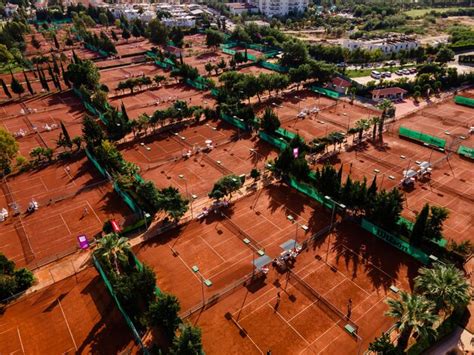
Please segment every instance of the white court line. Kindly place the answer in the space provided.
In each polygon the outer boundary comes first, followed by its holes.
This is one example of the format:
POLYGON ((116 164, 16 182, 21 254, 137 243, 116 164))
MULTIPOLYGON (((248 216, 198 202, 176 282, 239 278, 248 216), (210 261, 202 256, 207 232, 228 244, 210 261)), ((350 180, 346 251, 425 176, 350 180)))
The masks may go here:
POLYGON ((23 353, 24 355, 25 353, 24 346, 22 340, 20 332, 19 327, 17 327, 17 331, 18 337, 20 341, 21 349, 23 353))
POLYGON ((102 223, 101 219, 99 217, 95 211, 90 204, 88 200, 86 200, 86 202, 87 204, 94 214, 99 222, 100 223, 102 223))
MULTIPOLYGON (((202 282, 201 278, 196 275, 196 274, 181 257, 178 252, 177 256, 185 266, 191 273, 194 276, 198 279, 200 283, 202 282)), ((174 254, 171 246, 169 246, 171 250, 172 253, 174 254)))
POLYGON ((204 238, 203 239, 200 235, 199 238, 214 252, 223 262, 227 261, 210 245, 204 238))
POLYGON ((66 173, 70 179, 73 185, 76 186, 76 184, 73 178, 70 174, 66 169, 67 168, 63 168, 66 173))
POLYGON ((309 346, 310 346, 310 344, 306 339, 306 338, 301 335, 284 317, 276 310, 268 303, 267 304, 270 308, 274 310, 274 311, 288 326, 289 327, 309 346))
POLYGON ((60 301, 58 297, 57 300, 61 310, 63 316, 67 327, 72 340, 76 351, 78 350, 78 348, 77 346, 74 338, 72 332, 65 314, 60 301))
POLYGON ((62 215, 62 213, 59 213, 59 215, 61 219, 66 227, 70 235, 71 234, 72 234, 70 229, 69 228, 69 227, 62 215))
POLYGON ((50 191, 49 190, 43 180, 42 177, 39 177, 39 179, 44 188, 45 188, 46 192, 50 191))

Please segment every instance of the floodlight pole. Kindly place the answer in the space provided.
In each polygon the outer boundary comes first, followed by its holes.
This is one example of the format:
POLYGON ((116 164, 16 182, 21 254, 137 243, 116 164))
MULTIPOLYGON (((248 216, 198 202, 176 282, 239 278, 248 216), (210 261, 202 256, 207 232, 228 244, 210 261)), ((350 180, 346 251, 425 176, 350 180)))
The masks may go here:
POLYGON ((187 180, 184 176, 184 175, 180 174, 182 175, 177 176, 181 179, 184 180, 185 185, 186 195, 189 199, 190 197, 190 205, 191 217, 193 220, 193 197, 189 195, 188 189, 187 180))

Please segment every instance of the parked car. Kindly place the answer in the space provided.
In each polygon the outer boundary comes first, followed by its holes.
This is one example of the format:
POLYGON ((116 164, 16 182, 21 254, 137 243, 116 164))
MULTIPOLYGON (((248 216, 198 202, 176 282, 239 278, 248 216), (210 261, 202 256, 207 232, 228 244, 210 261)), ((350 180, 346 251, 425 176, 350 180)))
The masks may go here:
POLYGON ((404 75, 409 75, 410 73, 411 72, 407 69, 403 69, 402 72, 404 75))
POLYGON ((395 74, 400 76, 403 75, 403 71, 401 70, 397 70, 395 73, 395 74))
POLYGON ((415 68, 410 68, 409 71, 412 75, 413 74, 417 72, 417 69, 415 68))
POLYGON ((374 69, 371 73, 371 77, 375 79, 380 79, 382 75, 381 74, 381 73, 375 70, 374 69))
POLYGON ((386 71, 382 73, 382 76, 389 78, 392 76, 392 73, 388 71, 386 71))

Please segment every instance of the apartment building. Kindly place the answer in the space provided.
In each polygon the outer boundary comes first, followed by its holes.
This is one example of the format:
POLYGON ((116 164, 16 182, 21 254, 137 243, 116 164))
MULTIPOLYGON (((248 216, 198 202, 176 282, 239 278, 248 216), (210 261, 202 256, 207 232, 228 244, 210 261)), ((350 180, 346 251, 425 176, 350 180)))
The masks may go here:
POLYGON ((300 13, 306 11, 310 0, 254 0, 249 3, 259 8, 262 14, 268 17, 281 16, 285 16, 291 13, 300 13))
POLYGON ((419 47, 419 42, 415 38, 409 37, 399 37, 397 38, 376 39, 370 40, 346 40, 342 42, 343 47, 347 48, 352 51, 358 48, 369 50, 375 50, 379 49, 383 52, 387 54, 400 52, 402 50, 408 51, 419 47))

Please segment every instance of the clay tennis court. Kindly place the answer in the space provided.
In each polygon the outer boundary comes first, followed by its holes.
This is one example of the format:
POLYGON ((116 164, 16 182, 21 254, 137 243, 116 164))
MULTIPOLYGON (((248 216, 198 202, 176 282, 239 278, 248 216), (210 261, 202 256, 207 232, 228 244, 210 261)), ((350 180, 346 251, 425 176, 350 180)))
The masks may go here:
POLYGON ((134 56, 130 56, 119 58, 112 58, 114 59, 107 58, 107 59, 95 62, 95 64, 97 68, 105 70, 105 69, 113 66, 133 64, 142 63, 144 62, 144 56, 142 55, 138 55, 134 56))
MULTIPOLYGON (((208 72, 205 70, 205 66, 208 62, 215 66, 223 59, 228 66, 229 60, 233 57, 220 51, 214 51, 208 48, 207 49, 188 57, 188 56, 184 58, 184 63, 192 66, 198 69, 200 75, 204 76, 208 76, 208 72)), ((211 76, 217 77, 213 69, 211 76)), ((223 72, 219 69, 219 74, 223 72)))
MULTIPOLYGON (((168 77, 168 74, 162 69, 153 64, 145 63, 138 64, 134 64, 116 68, 109 69, 105 69, 100 71, 100 75, 101 77, 100 82, 108 86, 110 91, 109 96, 113 93, 120 93, 121 91, 116 90, 119 82, 138 77, 145 76, 149 76, 152 80, 155 75, 160 75, 168 77)), ((129 93, 130 91, 128 89, 123 92, 129 93)), ((137 90, 138 88, 134 89, 137 90)))
MULTIPOLYGON (((161 162, 149 164, 147 168, 142 171, 144 178, 154 181, 157 186, 164 187, 171 185, 179 188, 181 192, 187 196, 193 196, 194 199, 206 197, 211 190, 214 183, 223 176, 232 174, 239 175, 244 174, 248 175, 253 168, 263 169, 266 162, 277 157, 277 151, 267 144, 255 138, 243 137, 239 138, 239 131, 234 128, 230 130, 228 124, 219 123, 216 128, 224 126, 225 132, 221 129, 212 130, 213 126, 210 122, 202 132, 207 135, 193 136, 189 139, 180 132, 177 136, 173 134, 170 138, 170 142, 181 144, 181 148, 170 162, 161 162), (196 147, 204 148, 208 139, 218 146, 209 151, 198 153, 196 147), (190 157, 182 156, 185 152, 190 152, 190 157)), ((138 152, 143 151, 149 146, 139 147, 138 152)))
POLYGON ((257 75, 262 74, 270 74, 275 73, 274 71, 261 67, 257 65, 252 65, 250 66, 246 66, 239 69, 240 68, 237 68, 240 73, 257 75))
POLYGON ((84 114, 83 107, 79 101, 69 93, 61 93, 27 100, 13 109, 18 109, 19 116, 11 116, 0 121, 1 126, 13 135, 18 141, 21 155, 28 157, 31 150, 36 147, 50 148, 55 149, 57 145, 57 141, 61 130, 60 123, 63 122, 71 138, 82 135, 82 119, 84 114))
POLYGON ((391 258, 384 257, 387 251, 386 244, 353 225, 344 223, 334 233, 318 240, 299 255, 288 281, 286 273, 281 274, 272 268, 263 283, 249 283, 245 286, 236 287, 229 292, 224 293, 202 311, 194 313, 189 319, 193 324, 200 326, 203 332, 203 342, 207 353, 217 354, 224 348, 229 352, 243 352, 247 354, 264 354, 270 350, 274 353, 311 354, 315 353, 334 354, 353 354, 367 347, 370 341, 392 325, 392 320, 384 315, 387 308, 383 300, 396 295, 389 289, 392 285, 409 291, 411 279, 419 266, 400 252, 390 249, 391 258), (358 328, 359 340, 342 329, 347 322, 340 315, 347 316, 349 297, 352 303, 350 317, 358 328), (336 312, 314 297, 313 289, 335 308, 336 312), (216 343, 215 338, 224 333, 226 337, 216 343))
POLYGON ((23 353, 28 354, 102 353, 106 354, 119 353, 127 350, 134 354, 139 352, 134 342, 130 331, 97 273, 92 267, 74 276, 61 281, 45 289, 29 295, 7 307, 0 320, 0 353, 5 354, 23 353))
POLYGON ((0 238, 2 245, 1 251, 20 265, 29 265, 31 268, 49 258, 53 259, 59 254, 69 252, 77 248, 77 236, 85 233, 90 241, 100 231, 106 219, 115 219, 121 223, 123 218, 133 214, 113 191, 111 185, 100 176, 96 174, 92 166, 86 159, 82 159, 65 163, 57 163, 37 171, 26 172, 16 176, 9 177, 6 183, 2 180, 2 190, 4 197, 8 204, 0 207, 8 208, 10 215, 0 226, 0 238), (39 209, 32 213, 27 213, 27 207, 33 198, 39 203, 39 209), (21 214, 17 217, 13 217, 12 203, 16 203, 21 214))
POLYGON ((118 45, 116 45, 117 55, 120 56, 126 56, 135 54, 139 54, 145 52, 149 50, 154 46, 151 42, 146 39, 143 39, 145 40, 129 43, 122 43, 118 45))
POLYGON ((206 123, 189 123, 183 127, 178 126, 174 129, 161 133, 152 134, 150 129, 147 137, 135 139, 133 142, 123 144, 119 147, 126 160, 132 161, 140 166, 143 170, 147 170, 162 163, 175 160, 177 158, 182 158, 184 153, 194 146, 206 147, 205 140, 211 140, 214 145, 221 145, 231 140, 237 133, 234 127, 222 121, 206 121, 206 123))
POLYGON ((215 102, 210 94, 198 91, 184 84, 173 84, 151 89, 131 95, 122 95, 109 100, 110 104, 120 109, 122 102, 123 102, 127 110, 127 114, 131 119, 135 119, 142 114, 152 115, 158 109, 163 110, 171 106, 175 101, 180 100, 186 101, 188 106, 192 106, 213 107, 215 102))
MULTIPOLYGON (((474 231, 471 221, 474 215, 470 206, 474 200, 474 190, 471 182, 474 176, 472 172, 472 162, 462 158, 454 153, 446 161, 446 153, 398 137, 394 134, 384 134, 384 146, 374 146, 369 143, 365 143, 354 149, 340 153, 328 161, 338 169, 343 163, 343 182, 349 173, 353 180, 361 180, 366 176, 369 185, 376 175, 378 188, 391 189, 398 186, 403 177, 403 171, 410 169, 418 170, 420 162, 429 162, 433 164, 431 178, 424 180, 418 180, 413 190, 402 190, 406 199, 402 215, 413 222, 425 203, 432 205, 443 206, 450 210, 450 215, 444 225, 444 234, 457 241, 463 240, 474 231)), ((352 141, 352 137, 348 137, 348 141, 352 141)), ((319 166, 323 165, 322 161, 319 166)))
POLYGON ((269 187, 269 188, 241 199, 231 208, 222 210, 228 217, 211 214, 205 220, 195 220, 177 230, 173 230, 136 247, 137 258, 153 267, 157 275, 158 285, 161 289, 174 293, 180 300, 183 312, 201 302, 201 278, 212 280, 212 287, 203 286, 206 299, 243 277, 252 272, 252 260, 258 257, 256 253, 257 249, 262 249, 272 258, 277 256, 282 251, 278 245, 296 236, 301 241, 328 223, 330 217, 329 213, 323 211, 310 200, 286 187, 269 187), (302 229, 295 231, 295 225, 287 220, 289 210, 302 223, 307 220, 312 222, 306 231, 302 229), (233 225, 237 225, 248 234, 253 241, 249 246, 244 243, 244 237, 236 231, 233 225), (199 269, 198 273, 191 271, 195 264, 199 269))

